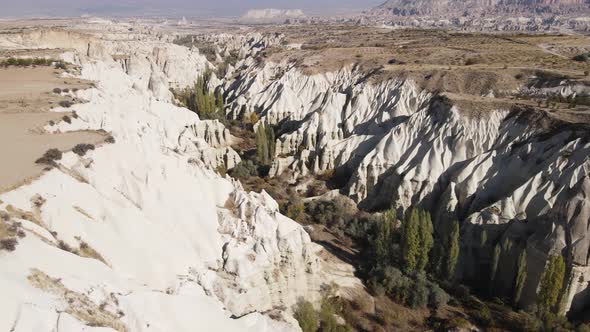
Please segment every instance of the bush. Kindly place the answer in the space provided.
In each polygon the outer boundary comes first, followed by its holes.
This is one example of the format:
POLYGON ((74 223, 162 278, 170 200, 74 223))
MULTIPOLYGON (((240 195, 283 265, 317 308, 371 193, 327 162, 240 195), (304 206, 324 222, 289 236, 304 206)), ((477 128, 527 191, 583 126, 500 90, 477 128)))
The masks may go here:
POLYGON ((78 144, 74 147, 72 151, 78 155, 80 156, 84 156, 89 150, 94 150, 95 148, 96 147, 92 144, 85 144, 81 143, 83 144, 78 144))
POLYGON ((60 94, 61 94, 62 90, 59 88, 54 88, 53 91, 53 93, 60 94))
POLYGON ((18 243, 16 238, 8 238, 0 240, 0 250, 13 251, 17 248, 16 247, 17 243, 18 243))
POLYGON ((115 142, 115 138, 111 135, 109 135, 109 136, 105 138, 105 142, 110 144, 114 144, 115 142))
POLYGON ((590 57, 590 53, 586 53, 588 54, 580 54, 573 57, 573 59, 574 61, 583 62, 589 61, 590 57))
POLYGON ((319 324, 319 319, 318 314, 313 307, 311 303, 307 301, 303 301, 298 304, 295 310, 295 315, 294 315, 298 322, 303 332, 314 332, 318 330, 319 324))
POLYGON ((316 200, 305 204, 305 212, 310 215, 315 223, 319 223, 325 225, 332 225, 338 223, 344 223, 345 216, 342 208, 338 207, 334 201, 316 200))
POLYGON ((56 149, 50 149, 45 152, 43 156, 37 160, 36 161, 37 164, 41 164, 54 165, 56 160, 61 160, 62 156, 62 152, 60 150, 56 149))
POLYGON ((244 179, 250 177, 257 176, 258 174, 257 166, 250 160, 242 160, 239 164, 235 166, 231 172, 231 175, 236 178, 240 179, 244 179))
POLYGON ((291 196, 288 203, 287 204, 287 211, 286 216, 296 221, 302 221, 301 219, 304 215, 304 206, 302 201, 295 196, 291 196))
POLYGON ((67 100, 63 100, 58 103, 58 105, 62 107, 67 108, 71 107, 74 104, 71 101, 67 100))
POLYGON ((424 276, 420 275, 417 279, 414 284, 410 289, 411 290, 409 299, 408 304, 412 309, 421 308, 425 307, 428 303, 429 297, 429 290, 427 286, 427 283, 424 276))
POLYGON ((488 327, 492 325, 493 321, 492 315, 490 310, 487 305, 483 305, 477 312, 476 310, 476 317, 475 317, 478 323, 479 324, 484 327, 488 327))
POLYGON ((430 307, 436 310, 437 310, 447 304, 449 300, 449 295, 440 287, 437 284, 433 283, 430 286, 430 290, 429 303, 430 307))

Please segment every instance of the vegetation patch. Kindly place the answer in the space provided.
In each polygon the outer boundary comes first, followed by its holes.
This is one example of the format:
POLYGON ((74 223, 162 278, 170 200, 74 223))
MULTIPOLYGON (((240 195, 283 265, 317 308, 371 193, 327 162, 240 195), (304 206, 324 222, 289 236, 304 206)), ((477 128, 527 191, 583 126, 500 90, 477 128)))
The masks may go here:
POLYGON ((62 156, 62 152, 59 150, 54 148, 46 151, 42 157, 36 160, 37 165, 38 164, 43 164, 53 166, 55 166, 55 161, 57 160, 61 160, 62 156))
POLYGON ((96 147, 92 144, 88 144, 80 143, 82 144, 77 144, 73 149, 72 151, 78 155, 80 156, 84 156, 88 151, 96 149, 94 148, 96 147))

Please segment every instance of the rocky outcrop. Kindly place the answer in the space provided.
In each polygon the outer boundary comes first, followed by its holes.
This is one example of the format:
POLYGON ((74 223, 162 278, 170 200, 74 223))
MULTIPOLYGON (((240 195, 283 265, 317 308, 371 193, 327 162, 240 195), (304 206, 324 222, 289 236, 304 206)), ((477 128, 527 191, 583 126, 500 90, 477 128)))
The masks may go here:
POLYGON ((147 40, 134 43, 101 40, 91 41, 107 52, 85 53, 73 51, 63 56, 81 65, 81 78, 96 81, 96 88, 76 92, 77 98, 89 101, 53 111, 76 111, 77 117, 48 126, 47 131, 104 130, 112 134, 115 143, 102 145, 82 157, 69 152, 40 178, 30 184, 0 195, 0 209, 10 222, 23 228, 24 235, 13 252, 0 251, 0 289, 3 318, 0 322, 0 330, 43 330, 78 331, 91 325, 123 331, 192 331, 196 327, 213 331, 258 331, 297 330, 289 311, 298 298, 317 299, 320 285, 325 281, 316 252, 318 248, 298 224, 279 214, 276 202, 266 194, 245 193, 238 182, 213 172, 212 168, 222 165, 230 169, 240 158, 229 146, 233 138, 218 121, 201 121, 196 114, 172 104, 154 89, 155 84, 171 84, 197 74, 207 61, 197 53, 175 52, 180 47, 147 40), (276 310, 274 317, 283 316, 278 322, 261 313, 276 310), (124 57, 104 56, 116 51, 131 52, 124 57), (181 77, 174 68, 187 65, 181 77))
POLYGON ((509 293, 513 287, 516 259, 522 250, 528 251, 529 269, 523 305, 535 302, 537 285, 549 255, 562 254, 568 263, 568 288, 564 291, 566 310, 577 311, 585 307, 589 299, 587 289, 578 280, 586 280, 588 249, 586 238, 589 220, 586 209, 590 163, 590 127, 582 124, 567 124, 539 110, 522 108, 490 110, 479 114, 454 105, 443 97, 417 89, 411 81, 399 80, 371 82, 371 74, 354 67, 308 76, 289 63, 267 63, 262 67, 246 60, 241 64, 244 69, 236 80, 227 81, 223 87, 229 100, 229 116, 240 117, 255 111, 262 122, 276 126, 277 138, 275 161, 270 174, 277 177, 289 168, 296 178, 312 173, 319 174, 329 171, 345 181, 342 191, 367 209, 381 209, 393 206, 402 210, 411 206, 420 206, 433 212, 436 222, 441 225, 457 218, 463 222, 461 265, 457 276, 468 282, 480 282, 488 278, 493 248, 498 244, 503 246, 503 259, 498 278, 498 293, 509 293), (481 235, 484 229, 489 240, 481 246, 481 235))

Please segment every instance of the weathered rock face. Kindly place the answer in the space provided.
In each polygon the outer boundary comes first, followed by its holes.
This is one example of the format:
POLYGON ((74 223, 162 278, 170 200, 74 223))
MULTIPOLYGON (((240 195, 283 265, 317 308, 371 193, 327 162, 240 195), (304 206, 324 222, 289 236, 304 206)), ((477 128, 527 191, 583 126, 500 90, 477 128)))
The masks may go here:
POLYGON ((229 116, 238 117, 256 111, 261 121, 278 127, 276 157, 270 174, 276 176, 290 168, 296 176, 333 170, 347 181, 341 190, 367 209, 420 206, 433 212, 436 222, 441 225, 455 218, 463 221, 461 263, 457 274, 466 281, 476 283, 488 279, 494 245, 502 245, 502 261, 496 284, 499 292, 511 293, 514 281, 516 260, 523 249, 528 253, 528 276, 522 304, 535 302, 538 282, 549 255, 563 254, 569 265, 566 310, 582 310, 589 300, 587 286, 578 280, 587 280, 589 245, 587 239, 590 157, 590 126, 574 125, 559 121, 540 111, 529 109, 496 110, 477 115, 448 103, 445 99, 417 89, 412 82, 399 80, 371 83, 358 68, 351 67, 335 72, 306 76, 290 63, 268 63, 261 67, 249 58, 240 64, 244 70, 236 80, 227 81, 224 86, 229 103, 229 116), (482 245, 480 240, 484 229, 488 240, 482 245))
POLYGON ((456 17, 464 14, 473 15, 479 13, 485 13, 502 14, 509 13, 514 14, 518 13, 522 14, 543 13, 564 13, 573 12, 582 8, 589 9, 585 0, 466 0, 448 0, 444 1, 432 0, 409 1, 407 0, 388 0, 382 4, 366 12, 372 15, 391 15, 402 16, 427 15, 431 16, 438 15, 451 15, 456 17))
MULTIPOLYGON (((318 248, 298 224, 279 214, 276 202, 266 194, 245 193, 237 181, 219 176, 211 169, 222 164, 231 168, 240 158, 229 146, 233 138, 218 121, 201 121, 196 114, 173 105, 154 86, 186 82, 207 64, 203 57, 178 46, 148 40, 119 42, 102 40, 89 42, 102 50, 99 55, 77 51, 63 55, 81 65, 81 78, 96 81, 96 88, 77 92, 77 97, 89 102, 70 107, 79 115, 71 123, 61 122, 45 128, 49 131, 104 130, 111 132, 116 143, 103 145, 81 157, 67 152, 54 168, 30 184, 0 195, 0 211, 6 210, 11 223, 21 223, 26 236, 20 240, 14 252, 0 251, 0 285, 2 316, 0 329, 17 331, 42 330, 79 331, 88 324, 106 327, 110 331, 193 331, 195 327, 213 331, 272 331, 297 329, 288 311, 300 296, 314 301, 319 295, 319 287, 325 280, 316 253, 318 248), (286 322, 274 321, 262 313, 281 307, 286 322), (127 52, 127 56, 113 59, 111 53, 127 52), (186 65, 182 74, 176 70, 186 65)), ((26 47, 39 45, 30 40, 26 47)))

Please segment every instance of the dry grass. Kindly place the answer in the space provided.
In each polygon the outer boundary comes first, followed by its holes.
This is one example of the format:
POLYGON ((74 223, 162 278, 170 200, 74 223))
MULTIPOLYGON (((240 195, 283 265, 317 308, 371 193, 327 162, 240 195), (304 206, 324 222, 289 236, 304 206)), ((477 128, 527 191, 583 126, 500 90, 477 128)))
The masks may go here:
POLYGON ((129 331, 126 325, 119 320, 120 314, 115 314, 106 310, 104 305, 97 305, 93 302, 85 295, 67 289, 58 278, 52 278, 43 272, 37 269, 32 269, 31 273, 28 277, 29 282, 35 287, 63 298, 68 305, 65 311, 81 321, 85 322, 88 326, 101 327, 108 327, 121 332, 129 331))
POLYGON ((89 258, 95 259, 100 261, 106 265, 110 267, 110 266, 102 256, 93 248, 83 241, 80 241, 80 246, 77 252, 79 256, 89 258))

